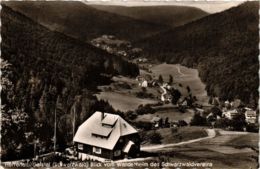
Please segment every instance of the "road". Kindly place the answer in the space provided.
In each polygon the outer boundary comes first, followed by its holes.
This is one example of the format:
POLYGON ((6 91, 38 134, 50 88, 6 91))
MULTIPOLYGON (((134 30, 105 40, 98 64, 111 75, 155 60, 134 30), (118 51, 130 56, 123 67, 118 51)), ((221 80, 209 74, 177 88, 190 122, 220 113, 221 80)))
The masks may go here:
POLYGON ((147 152, 159 151, 164 150, 166 148, 177 146, 188 144, 201 141, 207 139, 214 138, 216 135, 216 133, 214 129, 206 129, 206 131, 208 135, 209 136, 201 138, 185 141, 182 142, 169 144, 159 145, 145 146, 141 147, 141 151, 149 151, 147 152))

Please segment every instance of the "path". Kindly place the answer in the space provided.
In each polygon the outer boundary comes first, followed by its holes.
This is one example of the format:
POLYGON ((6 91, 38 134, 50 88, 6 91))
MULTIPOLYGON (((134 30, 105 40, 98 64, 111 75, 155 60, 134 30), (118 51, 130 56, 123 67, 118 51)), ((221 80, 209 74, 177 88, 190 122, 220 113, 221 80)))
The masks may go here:
POLYGON ((141 147, 141 151, 150 151, 148 152, 154 151, 158 151, 162 150, 166 148, 177 146, 188 144, 201 141, 207 139, 214 138, 216 135, 216 133, 214 129, 206 129, 206 131, 208 135, 209 136, 201 138, 185 141, 182 142, 169 144, 159 145, 145 146, 141 147))
POLYGON ((176 65, 176 68, 178 72, 180 75, 180 76, 184 76, 186 75, 182 73, 180 69, 180 65, 176 65))

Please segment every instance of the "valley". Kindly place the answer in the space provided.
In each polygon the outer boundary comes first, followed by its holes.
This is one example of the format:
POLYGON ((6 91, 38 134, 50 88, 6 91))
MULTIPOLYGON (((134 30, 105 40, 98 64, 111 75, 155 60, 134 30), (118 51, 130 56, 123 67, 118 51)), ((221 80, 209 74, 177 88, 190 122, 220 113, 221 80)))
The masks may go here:
POLYGON ((1 33, 2 37, 1 50, 2 91, 1 95, 2 113, 2 126, 1 159, 5 164, 16 163, 26 164, 42 162, 50 162, 62 166, 82 162, 88 164, 99 161, 111 164, 132 162, 136 161, 143 162, 174 163, 212 163, 214 168, 253 168, 258 167, 258 119, 259 113, 257 84, 258 80, 257 71, 259 65, 257 61, 257 27, 256 15, 259 5, 254 2, 247 2, 218 13, 210 14, 194 7, 161 6, 155 7, 126 7, 91 5, 79 2, 3 2, 1 16, 1 33), (152 13, 156 9, 159 13, 152 13))

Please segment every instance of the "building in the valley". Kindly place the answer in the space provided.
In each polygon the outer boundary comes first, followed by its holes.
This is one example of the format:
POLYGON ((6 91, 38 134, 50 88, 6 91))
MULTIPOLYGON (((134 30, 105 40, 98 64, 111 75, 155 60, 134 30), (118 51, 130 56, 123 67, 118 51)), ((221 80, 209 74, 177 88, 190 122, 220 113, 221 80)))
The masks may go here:
POLYGON ((239 115, 237 110, 235 109, 231 110, 229 110, 225 112, 223 112, 223 116, 226 118, 231 120, 235 117, 239 115))
POLYGON ((82 124, 79 127, 75 135, 73 140, 77 148, 78 158, 83 160, 87 159, 91 159, 91 157, 98 159, 94 157, 100 157, 103 159, 109 159, 113 160, 120 159, 128 157, 134 157, 138 156, 140 149, 140 138, 137 130, 122 118, 118 115, 106 113, 99 112, 97 111, 89 118, 82 124))
POLYGON ((245 121, 248 123, 256 123, 257 117, 256 111, 252 110, 248 109, 250 110, 246 110, 245 113, 245 121))
POLYGON ((141 83, 141 87, 146 87, 144 88, 148 87, 148 81, 147 80, 143 80, 141 83))

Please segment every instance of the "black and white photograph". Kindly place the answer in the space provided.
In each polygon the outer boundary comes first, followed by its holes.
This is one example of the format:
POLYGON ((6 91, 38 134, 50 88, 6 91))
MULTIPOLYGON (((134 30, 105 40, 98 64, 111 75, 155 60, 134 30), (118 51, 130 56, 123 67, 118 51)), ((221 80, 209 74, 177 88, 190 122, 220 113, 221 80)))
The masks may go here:
POLYGON ((56 169, 69 168, 99 168, 122 169, 126 168, 153 169, 259 169, 259 163, 259 36, 259 1, 215 0, 211 1, 157 0, 53 1, 23 1, 1 1, 1 55, 0 59, 1 71, 1 142, 0 146, 1 158, 1 168, 7 169, 16 168, 52 168, 56 169))

